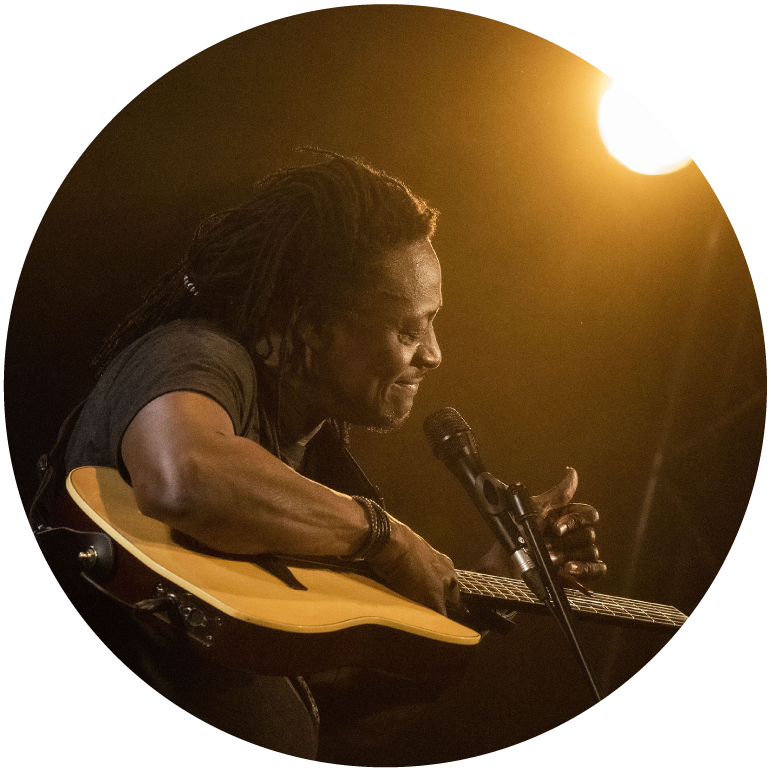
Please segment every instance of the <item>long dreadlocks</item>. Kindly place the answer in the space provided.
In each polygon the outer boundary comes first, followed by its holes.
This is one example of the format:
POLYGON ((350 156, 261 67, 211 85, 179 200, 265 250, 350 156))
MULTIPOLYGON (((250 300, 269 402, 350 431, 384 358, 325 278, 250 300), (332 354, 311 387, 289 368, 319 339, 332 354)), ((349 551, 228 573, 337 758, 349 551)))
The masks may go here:
POLYGON ((303 347, 299 344, 298 321, 318 323, 351 301, 373 261, 387 251, 433 235, 437 212, 416 196, 402 182, 354 158, 313 149, 325 158, 320 162, 280 170, 257 182, 255 197, 240 206, 212 215, 199 226, 187 255, 179 267, 166 273, 152 286, 141 304, 106 341, 95 362, 103 368, 119 350, 153 329, 172 320, 188 318, 212 320, 256 357, 268 358, 272 349, 258 354, 258 344, 278 339, 279 387, 283 376, 300 361, 303 347))

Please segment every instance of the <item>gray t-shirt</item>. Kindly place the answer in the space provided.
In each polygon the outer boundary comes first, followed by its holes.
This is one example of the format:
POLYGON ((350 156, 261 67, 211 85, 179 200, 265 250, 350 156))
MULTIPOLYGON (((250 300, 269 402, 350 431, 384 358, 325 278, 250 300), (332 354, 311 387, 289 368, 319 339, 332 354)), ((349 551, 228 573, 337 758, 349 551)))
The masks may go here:
MULTIPOLYGON (((207 322, 192 320, 177 320, 157 328, 128 346, 113 359, 86 402, 68 444, 65 459, 66 471, 84 465, 116 467, 128 482, 129 477, 119 453, 123 436, 135 416, 151 401, 169 392, 190 391, 202 394, 216 401, 229 415, 235 434, 263 443, 272 450, 266 436, 265 404, 272 401, 264 386, 260 395, 262 404, 258 404, 258 381, 253 362, 243 346, 207 322)), ((302 464, 302 446, 282 448, 282 458, 296 469, 302 464)))

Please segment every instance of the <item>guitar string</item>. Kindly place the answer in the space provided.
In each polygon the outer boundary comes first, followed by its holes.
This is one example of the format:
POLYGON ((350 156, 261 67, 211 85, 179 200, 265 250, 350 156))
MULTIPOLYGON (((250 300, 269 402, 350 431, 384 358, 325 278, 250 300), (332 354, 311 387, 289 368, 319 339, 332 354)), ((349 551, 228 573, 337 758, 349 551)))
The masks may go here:
MULTIPOLYGON (((588 597, 575 590, 567 589, 566 593, 575 610, 597 614, 603 613, 612 617, 660 623, 679 626, 688 618, 674 607, 650 602, 631 599, 620 599, 598 593, 588 597)), ((522 580, 458 571, 461 589, 476 594, 528 603, 532 605, 542 605, 532 593, 527 589, 522 580)))

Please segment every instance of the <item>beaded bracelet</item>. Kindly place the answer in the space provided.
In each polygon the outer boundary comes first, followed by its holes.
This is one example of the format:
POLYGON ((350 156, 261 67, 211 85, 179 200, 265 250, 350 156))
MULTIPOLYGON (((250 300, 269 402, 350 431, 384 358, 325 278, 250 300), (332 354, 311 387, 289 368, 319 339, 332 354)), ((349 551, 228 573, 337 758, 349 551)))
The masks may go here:
POLYGON ((369 534, 363 545, 352 555, 346 559, 352 560, 365 560, 370 559, 380 553, 390 539, 390 522, 388 514, 378 503, 365 497, 353 496, 353 500, 357 502, 365 511, 370 528, 369 534))

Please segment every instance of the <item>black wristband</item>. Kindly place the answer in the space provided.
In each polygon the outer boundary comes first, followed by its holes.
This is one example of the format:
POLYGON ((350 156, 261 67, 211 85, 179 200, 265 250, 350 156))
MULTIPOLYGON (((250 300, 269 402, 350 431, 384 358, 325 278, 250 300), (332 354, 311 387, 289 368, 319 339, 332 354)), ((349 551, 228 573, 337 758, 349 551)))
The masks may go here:
POLYGON ((352 555, 347 558, 353 560, 365 560, 370 559, 380 553, 390 539, 390 522, 388 514, 378 503, 365 497, 353 496, 353 500, 357 502, 365 511, 370 528, 369 534, 363 545, 352 555))

